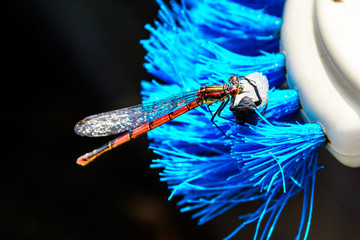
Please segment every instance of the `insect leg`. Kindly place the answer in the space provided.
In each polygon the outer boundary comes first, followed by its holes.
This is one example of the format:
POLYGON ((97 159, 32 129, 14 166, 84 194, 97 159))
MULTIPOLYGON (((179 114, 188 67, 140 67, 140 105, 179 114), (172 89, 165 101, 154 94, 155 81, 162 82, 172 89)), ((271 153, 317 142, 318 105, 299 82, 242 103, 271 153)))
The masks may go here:
POLYGON ((221 109, 217 114, 220 118, 224 119, 237 124, 237 122, 233 120, 220 115, 223 110, 229 101, 231 99, 227 99, 227 100, 224 105, 222 103, 220 107, 222 108, 221 109))
POLYGON ((247 80, 249 84, 253 87, 258 98, 258 101, 254 102, 256 106, 258 106, 262 103, 262 99, 259 93, 256 83, 254 83, 254 81, 247 78, 243 76, 244 79, 247 80))
POLYGON ((206 106, 211 116, 213 117, 213 115, 211 111, 210 106, 212 104, 207 104, 206 106))
POLYGON ((214 118, 218 115, 218 117, 221 111, 222 111, 229 101, 229 99, 226 99, 228 100, 222 102, 218 109, 216 111, 214 115, 212 115, 211 122, 222 132, 225 137, 229 138, 219 126, 214 122, 214 118))

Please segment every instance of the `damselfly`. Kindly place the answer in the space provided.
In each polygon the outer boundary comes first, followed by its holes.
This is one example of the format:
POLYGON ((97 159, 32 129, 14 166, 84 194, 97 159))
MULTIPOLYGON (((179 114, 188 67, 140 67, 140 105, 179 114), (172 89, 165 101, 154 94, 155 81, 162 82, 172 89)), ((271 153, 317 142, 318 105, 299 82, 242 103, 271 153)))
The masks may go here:
POLYGON ((265 111, 267 104, 268 83, 266 77, 258 73, 254 73, 245 77, 230 76, 229 83, 203 86, 199 90, 182 93, 171 96, 165 99, 145 104, 133 106, 89 116, 77 123, 74 129, 78 135, 92 137, 106 136, 114 134, 123 133, 123 134, 104 145, 79 157, 76 162, 83 167, 102 154, 167 122, 197 107, 205 104, 209 105, 215 102, 222 101, 218 109, 212 116, 211 120, 214 124, 222 133, 222 130, 215 124, 214 119, 216 115, 223 118, 220 114, 231 99, 230 108, 234 115, 235 120, 227 119, 243 126, 245 123, 256 124, 258 117, 254 109, 260 109, 262 113, 265 111), (251 76, 255 77, 252 79, 248 78, 251 76))

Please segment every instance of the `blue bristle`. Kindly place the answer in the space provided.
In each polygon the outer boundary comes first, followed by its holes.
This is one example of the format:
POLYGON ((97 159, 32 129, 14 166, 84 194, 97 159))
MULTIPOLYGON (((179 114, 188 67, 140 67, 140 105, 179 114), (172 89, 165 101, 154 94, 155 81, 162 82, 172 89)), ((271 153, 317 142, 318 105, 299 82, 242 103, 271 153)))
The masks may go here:
POLYGON ((281 17, 283 12, 283 8, 285 0, 271 0, 273 1, 267 0, 235 0, 233 1, 244 5, 245 6, 255 9, 261 9, 265 12, 269 14, 274 16, 281 17))
POLYGON ((186 2, 191 7, 187 9, 186 13, 192 26, 197 26, 192 28, 193 32, 202 39, 209 40, 218 44, 223 47, 235 52, 244 53, 247 55, 256 55, 260 49, 268 51, 278 50, 278 41, 280 29, 282 22, 281 18, 264 13, 262 9, 256 10, 245 6, 235 1, 230 0, 214 1, 199 1, 195 0, 191 1, 186 2))
MULTIPOLYGON (((209 40, 209 35, 199 30, 199 26, 191 22, 197 15, 193 16, 190 9, 181 9, 176 2, 171 1, 176 10, 171 11, 165 4, 159 1, 161 6, 159 13, 162 22, 155 22, 156 28, 146 24, 146 27, 151 33, 150 39, 140 41, 148 53, 145 58, 147 62, 144 65, 148 72, 170 84, 177 84, 187 88, 197 88, 201 85, 207 85, 224 81, 224 75, 228 77, 229 73, 240 75, 246 75, 251 72, 260 71, 268 77, 270 86, 279 86, 285 79, 285 59, 283 55, 279 53, 265 53, 263 48, 257 48, 257 56, 242 55, 231 51, 233 49, 221 47, 221 41, 214 42, 209 40)), ((242 39, 237 39, 232 45, 237 47, 244 45, 244 49, 249 49, 246 42, 242 39)), ((252 38, 251 42, 253 47, 260 32, 252 31, 247 34, 252 34, 252 38)), ((217 8, 228 9, 228 0, 217 4, 217 8)), ((243 24, 236 26, 246 29, 251 27, 245 24, 246 20, 243 24)), ((200 5, 210 11, 211 7, 208 3, 200 5)), ((242 33, 232 32, 233 37, 241 37, 242 33)), ((278 32, 281 24, 274 24, 278 27, 270 32, 278 32)), ((247 12, 241 11, 245 19, 249 17, 247 12)), ((270 18, 270 16, 264 17, 264 13, 259 20, 263 18, 270 18)), ((223 25, 218 31, 224 31, 223 25)), ((270 50, 276 52, 279 50, 275 48, 270 50)), ((215 23, 217 16, 212 16, 215 23)), ((223 41, 229 39, 224 36, 223 41)), ((188 1, 191 2, 202 2, 200 1, 188 1)), ((282 20, 278 19, 275 22, 282 20)))
MULTIPOLYGON (((236 159, 239 170, 244 178, 250 181, 254 187, 259 188, 259 193, 265 193, 267 196, 267 202, 271 202, 272 210, 268 213, 269 206, 262 208, 262 214, 269 213, 275 210, 274 214, 279 215, 285 202, 291 197, 302 191, 304 192, 304 204, 302 217, 299 232, 296 238, 299 239, 302 231, 306 215, 311 219, 312 204, 312 200, 314 192, 315 174, 319 168, 317 165, 317 158, 318 148, 324 145, 326 138, 319 124, 295 124, 276 122, 271 124, 267 122, 261 122, 256 126, 249 126, 249 128, 236 129, 234 132, 234 139, 231 151, 231 156, 236 159), (308 202, 310 202, 309 214, 306 213, 308 202)), ((270 236, 276 223, 277 217, 266 224, 272 225, 268 233, 268 237, 270 236)), ((306 239, 308 233, 309 221, 303 238, 306 239)), ((268 229, 264 228, 263 236, 268 229)), ((258 226, 261 222, 261 218, 259 218, 258 226)))
MULTIPOLYGON (((306 239, 309 230, 316 172, 319 168, 317 164, 317 149, 325 143, 326 138, 319 124, 283 123, 294 119, 298 114, 300 104, 297 91, 292 89, 280 90, 274 88, 283 83, 285 79, 285 58, 278 50, 278 44, 283 0, 273 1, 262 0, 250 1, 225 0, 221 1, 195 0, 184 0, 181 4, 170 0, 170 7, 158 0, 160 7, 158 19, 153 26, 145 26, 151 33, 150 38, 141 42, 147 51, 145 67, 149 72, 164 81, 142 81, 143 102, 154 101, 181 92, 198 89, 202 85, 225 83, 230 75, 246 75, 252 72, 261 72, 268 77, 270 86, 268 104, 264 117, 257 126, 240 126, 230 121, 220 118, 215 118, 215 123, 226 133, 226 137, 211 123, 211 116, 206 107, 199 107, 148 133, 148 138, 152 140, 150 147, 160 157, 152 161, 151 168, 161 168, 160 181, 166 181, 171 192, 169 199, 176 195, 183 197, 178 203, 182 212, 193 211, 193 217, 199 219, 199 224, 203 224, 239 204, 246 202, 263 201, 258 208, 240 217, 242 224, 227 237, 230 238, 248 224, 257 222, 254 239, 269 239, 274 229, 277 221, 288 200, 302 191, 305 199, 297 237, 306 239), (305 233, 301 233, 306 225, 305 233)), ((228 107, 222 112, 222 116, 234 119, 228 107)), ((210 105, 211 112, 215 112, 220 103, 210 105)))
POLYGON ((272 124, 260 122, 257 126, 251 126, 244 128, 237 128, 231 133, 234 138, 232 142, 231 156, 235 159, 239 168, 240 172, 256 186, 262 186, 262 190, 269 191, 274 186, 283 184, 283 191, 286 192, 286 185, 295 181, 302 186, 301 181, 295 177, 297 172, 303 172, 298 170, 298 164, 302 164, 305 161, 304 156, 312 156, 311 151, 316 150, 323 145, 326 140, 321 127, 319 124, 294 124, 277 122, 273 122, 272 124))
POLYGON ((298 96, 298 92, 293 89, 287 89, 281 90, 271 89, 269 90, 268 109, 267 107, 264 117, 271 121, 276 120, 276 121, 294 119, 298 114, 298 110, 300 110, 300 102, 298 96))

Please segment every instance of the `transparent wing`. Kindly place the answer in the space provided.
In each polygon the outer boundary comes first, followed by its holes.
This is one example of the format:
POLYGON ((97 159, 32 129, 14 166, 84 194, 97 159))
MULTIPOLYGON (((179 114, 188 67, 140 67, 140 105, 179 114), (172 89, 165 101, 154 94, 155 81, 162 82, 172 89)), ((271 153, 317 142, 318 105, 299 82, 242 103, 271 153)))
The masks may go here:
POLYGON ((106 136, 116 134, 130 130, 149 122, 159 117, 169 113, 178 107, 186 104, 196 99, 196 91, 188 91, 188 92, 177 94, 164 99, 152 102, 146 104, 142 104, 120 109, 102 113, 89 116, 77 123, 74 128, 75 131, 78 135, 92 137, 106 136))

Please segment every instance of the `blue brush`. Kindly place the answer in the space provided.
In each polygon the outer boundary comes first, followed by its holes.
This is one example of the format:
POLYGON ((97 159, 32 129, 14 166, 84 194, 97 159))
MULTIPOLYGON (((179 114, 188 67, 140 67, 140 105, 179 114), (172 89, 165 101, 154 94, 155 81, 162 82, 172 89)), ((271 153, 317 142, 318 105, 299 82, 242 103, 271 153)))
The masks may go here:
MULTIPOLYGON (((151 34, 150 38, 141 42, 147 51, 145 67, 147 71, 163 81, 142 82, 143 103, 150 101, 189 89, 197 89, 201 86, 222 82, 232 75, 244 76, 257 71, 267 76, 270 86, 268 108, 257 126, 240 126, 230 121, 220 118, 216 118, 216 123, 226 134, 227 138, 210 122, 211 114, 206 108, 198 108, 148 133, 148 138, 152 140, 150 147, 160 157, 152 161, 151 168, 161 168, 160 181, 166 181, 172 192, 169 199, 176 195, 182 197, 178 203, 182 211, 193 211, 193 217, 199 219, 199 224, 203 224, 237 205, 247 202, 262 201, 261 206, 245 215, 240 216, 241 224, 226 238, 231 238, 246 225, 255 222, 256 228, 254 239, 266 239, 270 238, 281 212, 289 199, 300 192, 304 195, 302 215, 296 239, 307 238, 311 220, 316 173, 320 168, 317 162, 318 149, 326 144, 328 140, 321 125, 317 123, 298 123, 293 121, 302 107, 299 100, 299 92, 294 89, 279 90, 278 87, 286 81, 285 68, 285 55, 279 52, 279 42, 282 19, 283 0, 273 1, 260 0, 256 1, 245 1, 226 0, 218 1, 196 0, 185 0, 180 3, 170 1, 169 6, 159 0, 160 9, 154 26, 146 25, 151 34)), ((232 117, 231 111, 225 107, 222 115, 228 118, 232 117)), ((210 108, 215 111, 218 105, 214 104, 210 108)))

